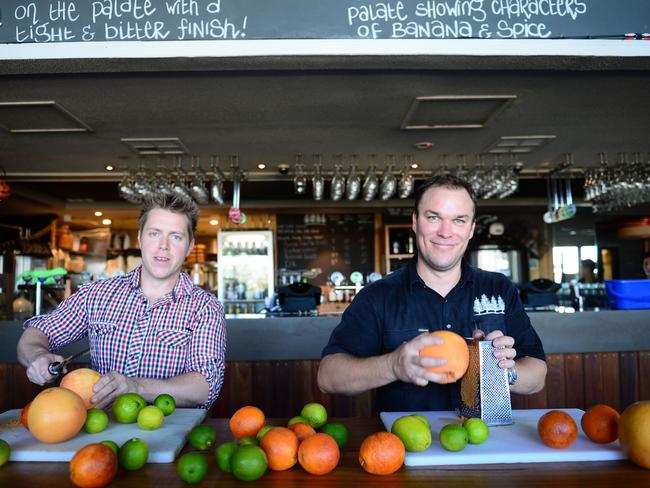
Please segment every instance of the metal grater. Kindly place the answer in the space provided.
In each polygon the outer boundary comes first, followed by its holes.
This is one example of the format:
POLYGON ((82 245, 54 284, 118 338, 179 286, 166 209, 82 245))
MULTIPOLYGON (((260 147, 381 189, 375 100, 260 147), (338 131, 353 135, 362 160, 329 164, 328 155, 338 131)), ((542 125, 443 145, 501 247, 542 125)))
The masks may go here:
POLYGON ((498 360, 493 354, 494 350, 491 341, 480 341, 466 338, 470 354, 470 363, 466 373, 461 380, 461 405, 457 410, 460 416, 469 418, 474 417, 481 418, 488 426, 501 425, 509 425, 513 423, 511 402, 506 370, 499 367, 498 360))

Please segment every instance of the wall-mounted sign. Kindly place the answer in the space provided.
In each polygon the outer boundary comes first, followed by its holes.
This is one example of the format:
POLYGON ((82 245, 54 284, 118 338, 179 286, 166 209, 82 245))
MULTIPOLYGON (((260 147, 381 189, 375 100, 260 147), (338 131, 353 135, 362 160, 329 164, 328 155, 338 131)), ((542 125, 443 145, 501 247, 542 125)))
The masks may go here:
POLYGON ((291 39, 555 39, 623 38, 628 33, 640 34, 650 32, 650 3, 646 0, 622 0, 615 2, 599 0, 439 0, 364 1, 360 0, 44 0, 3 0, 0 6, 0 43, 42 43, 65 42, 214 40, 291 39))

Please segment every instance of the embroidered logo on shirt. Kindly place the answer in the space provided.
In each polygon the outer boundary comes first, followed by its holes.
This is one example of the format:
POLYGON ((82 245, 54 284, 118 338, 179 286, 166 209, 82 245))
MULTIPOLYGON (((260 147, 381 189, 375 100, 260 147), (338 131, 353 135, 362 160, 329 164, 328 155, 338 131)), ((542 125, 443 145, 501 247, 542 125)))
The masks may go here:
POLYGON ((492 296, 490 299, 484 294, 479 298, 474 299, 473 311, 476 316, 480 316, 490 314, 505 314, 505 305, 504 301, 500 295, 496 297, 492 296))

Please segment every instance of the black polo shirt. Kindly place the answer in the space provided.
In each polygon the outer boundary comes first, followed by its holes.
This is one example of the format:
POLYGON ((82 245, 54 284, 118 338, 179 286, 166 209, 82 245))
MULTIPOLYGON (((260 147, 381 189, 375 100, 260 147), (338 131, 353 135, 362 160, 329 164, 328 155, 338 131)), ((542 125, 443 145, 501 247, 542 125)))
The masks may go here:
MULTIPOLYGON (((488 333, 497 329, 514 338, 518 358, 529 356, 545 360, 545 354, 540 340, 523 308, 517 289, 504 275, 475 268, 463 261, 460 281, 445 298, 426 286, 416 271, 416 257, 407 266, 362 289, 344 313, 341 321, 332 333, 328 345, 322 350, 322 356, 342 352, 358 357, 371 357, 391 352, 404 342, 412 339, 424 331, 449 330, 469 338, 476 327, 488 333)), ((397 381, 377 389, 376 411, 407 411, 454 410, 460 402, 460 382, 444 385, 430 383, 424 387, 397 381)))

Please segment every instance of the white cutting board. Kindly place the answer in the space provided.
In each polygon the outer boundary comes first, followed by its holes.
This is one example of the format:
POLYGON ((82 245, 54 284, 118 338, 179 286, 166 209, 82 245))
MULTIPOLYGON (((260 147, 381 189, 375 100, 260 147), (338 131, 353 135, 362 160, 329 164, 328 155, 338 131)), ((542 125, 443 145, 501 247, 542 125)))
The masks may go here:
POLYGON ((580 420, 584 412, 579 409, 561 409, 573 417, 578 426, 579 434, 574 444, 565 449, 555 449, 544 445, 537 434, 537 423, 540 417, 550 410, 542 409, 512 410, 514 424, 507 426, 491 426, 489 438, 483 444, 477 445, 468 444, 463 450, 456 452, 447 451, 440 444, 438 440, 439 433, 443 426, 450 423, 460 423, 458 416, 453 412, 448 411, 410 412, 381 412, 380 417, 389 432, 393 423, 400 416, 416 413, 424 415, 430 423, 432 432, 432 445, 424 452, 406 452, 405 465, 412 466, 457 465, 474 464, 519 463, 588 461, 602 461, 624 459, 626 458, 617 441, 609 444, 597 444, 588 439, 580 427, 580 420))
MULTIPOLYGON (((109 424, 105 430, 99 433, 91 434, 82 431, 73 438, 64 442, 53 444, 43 443, 37 440, 22 425, 7 427, 0 427, 0 437, 9 443, 11 450, 10 461, 45 461, 50 462, 69 461, 80 448, 88 444, 109 440, 113 441, 119 446, 131 438, 136 437, 143 439, 148 445, 149 449, 148 463, 172 463, 185 443, 186 437, 192 428, 202 422, 206 414, 206 410, 200 409, 178 408, 170 415, 165 417, 164 423, 159 429, 152 431, 141 430, 137 424, 119 424, 111 417, 109 424)), ((11 410, 0 414, 0 424, 19 418, 22 410, 11 410)))

